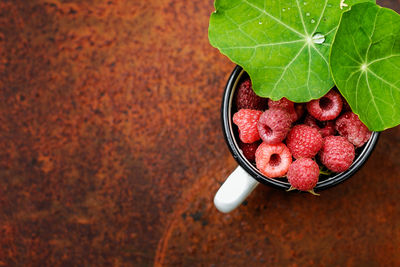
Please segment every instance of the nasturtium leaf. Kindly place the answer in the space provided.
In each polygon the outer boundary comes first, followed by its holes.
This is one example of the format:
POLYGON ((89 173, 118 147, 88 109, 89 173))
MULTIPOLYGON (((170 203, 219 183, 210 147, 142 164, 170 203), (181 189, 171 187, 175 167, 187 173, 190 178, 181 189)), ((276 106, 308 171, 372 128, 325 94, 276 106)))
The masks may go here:
POLYGON ((393 11, 370 3, 361 3, 353 6, 350 11, 343 13, 331 50, 330 61, 333 77, 337 86, 341 93, 345 97, 352 109, 366 125, 370 130, 381 131, 395 126, 400 123, 400 15, 393 11))
POLYGON ((215 12, 211 15, 209 29, 209 37, 210 43, 233 61, 244 68, 250 76, 253 84, 253 88, 258 95, 276 100, 284 97, 297 102, 304 102, 321 97, 334 86, 329 65, 329 51, 341 14, 354 4, 373 0, 230 0, 215 0, 215 12))

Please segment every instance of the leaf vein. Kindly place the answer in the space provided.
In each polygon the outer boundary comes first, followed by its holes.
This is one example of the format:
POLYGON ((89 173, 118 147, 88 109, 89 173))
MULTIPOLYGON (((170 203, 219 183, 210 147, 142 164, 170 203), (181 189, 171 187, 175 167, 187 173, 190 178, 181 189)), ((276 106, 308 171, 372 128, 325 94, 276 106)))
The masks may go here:
POLYGON ((298 0, 296 0, 296 2, 300 16, 301 21, 303 26, 304 31, 306 34, 307 36, 308 34, 308 32, 306 28, 304 20, 300 6, 298 0))
POLYGON ((339 27, 337 26, 334 27, 329 31, 324 35, 327 36, 337 29, 339 27))
POLYGON ((299 51, 296 55, 283 70, 283 71, 280 77, 276 83, 275 84, 272 90, 271 91, 271 95, 273 95, 273 93, 275 90, 278 84, 280 83, 284 76, 286 72, 291 65, 299 56, 307 45, 306 43, 299 51))
POLYGON ((382 124, 383 125, 385 125, 382 118, 378 108, 375 101, 374 94, 373 96, 372 91, 369 83, 368 76, 368 72, 365 72, 366 82, 371 98, 371 100, 375 108, 376 112, 377 113, 382 124))
POLYGON ((359 64, 361 64, 361 62, 360 62, 351 56, 343 50, 340 51, 350 59, 355 62, 359 64))
POLYGON ((231 21, 231 22, 237 26, 238 26, 238 30, 243 34, 246 36, 255 43, 257 44, 258 42, 252 37, 244 31, 241 29, 241 25, 236 22, 236 21, 226 14, 226 18, 231 21))
POLYGON ((400 57, 400 54, 395 54, 385 57, 377 59, 374 60, 368 63, 368 66, 380 61, 392 58, 393 57, 400 57))
POLYGON ((252 46, 244 46, 228 47, 224 47, 220 49, 255 49, 261 47, 274 46, 279 45, 292 44, 296 43, 303 42, 303 40, 296 40, 292 41, 276 43, 259 44, 252 46))
MULTIPOLYGON (((314 29, 312 33, 314 34, 318 28, 325 12, 328 2, 328 0, 326 0, 324 6, 323 10, 322 11, 321 15, 317 23, 315 28, 314 29)), ((328 35, 327 33, 326 35, 328 35)))
MULTIPOLYGON (((362 60, 362 57, 359 52, 357 48, 357 45, 355 43, 354 37, 355 36, 351 35, 352 43, 353 41, 354 51, 356 51, 357 54, 360 60, 362 60)), ((360 62, 356 60, 357 63, 362 63, 360 62)))
POLYGON ((378 12, 376 14, 374 21, 374 26, 372 32, 371 31, 371 36, 369 36, 369 38, 371 41, 367 49, 365 56, 365 62, 368 62, 368 57, 369 51, 373 43, 372 42, 372 38, 375 32, 376 27, 376 23, 378 15, 380 10, 378 10, 378 12))
POLYGON ((243 0, 243 2, 244 2, 253 8, 258 10, 259 11, 263 13, 275 21, 279 24, 285 27, 295 33, 303 37, 305 37, 304 34, 301 33, 288 25, 281 20, 273 16, 267 12, 266 11, 266 10, 261 9, 255 5, 247 1, 248 0, 243 0))
POLYGON ((318 53, 328 66, 329 66, 329 63, 326 59, 317 48, 313 45, 312 46, 317 53, 318 53))
POLYGON ((379 76, 375 73, 369 69, 368 68, 368 72, 372 74, 375 77, 388 85, 396 89, 400 92, 400 88, 393 84, 387 81, 381 77, 379 76))
POLYGON ((355 106, 357 110, 358 108, 358 88, 361 78, 363 74, 362 72, 361 72, 359 77, 357 81, 355 92, 355 99, 356 101, 355 106))

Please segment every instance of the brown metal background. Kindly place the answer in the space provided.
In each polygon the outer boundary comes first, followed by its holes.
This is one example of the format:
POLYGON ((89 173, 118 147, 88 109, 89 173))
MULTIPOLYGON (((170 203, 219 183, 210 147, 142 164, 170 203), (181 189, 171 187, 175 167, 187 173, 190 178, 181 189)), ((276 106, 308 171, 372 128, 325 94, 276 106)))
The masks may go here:
MULTIPOLYGON (((375 151, 363 169, 348 181, 315 197, 307 194, 290 194, 260 185, 240 208, 228 215, 217 212, 211 203, 218 186, 236 166, 225 144, 221 133, 219 108, 224 85, 234 65, 208 43, 207 32, 209 15, 213 10, 212 0, 176 1, 172 0, 132 1, 105 0, 73 1, 47 0, 17 1, 0 0, 0 266, 193 266, 400 266, 400 179, 400 127, 383 132, 375 151)), ((400 12, 400 2, 393 0, 379 2, 400 12)))

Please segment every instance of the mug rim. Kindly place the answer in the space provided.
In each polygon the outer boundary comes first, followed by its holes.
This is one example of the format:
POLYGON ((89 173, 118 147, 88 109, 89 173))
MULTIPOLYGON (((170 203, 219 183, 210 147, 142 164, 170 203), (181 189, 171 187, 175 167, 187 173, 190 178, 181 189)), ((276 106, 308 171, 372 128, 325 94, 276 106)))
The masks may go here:
MULTIPOLYGON (((239 165, 255 179, 259 182, 279 189, 287 190, 291 187, 289 183, 278 178, 269 178, 264 175, 252 164, 244 157, 236 141, 232 127, 231 110, 234 92, 239 81, 244 72, 243 68, 237 65, 232 72, 229 78, 224 90, 221 108, 221 117, 223 133, 226 142, 232 155, 239 165)), ((344 172, 334 174, 334 175, 318 182, 314 190, 319 191, 332 187, 345 181, 358 171, 367 160, 376 146, 380 133, 378 132, 372 132, 371 137, 363 147, 362 151, 354 161, 348 170, 344 172)))

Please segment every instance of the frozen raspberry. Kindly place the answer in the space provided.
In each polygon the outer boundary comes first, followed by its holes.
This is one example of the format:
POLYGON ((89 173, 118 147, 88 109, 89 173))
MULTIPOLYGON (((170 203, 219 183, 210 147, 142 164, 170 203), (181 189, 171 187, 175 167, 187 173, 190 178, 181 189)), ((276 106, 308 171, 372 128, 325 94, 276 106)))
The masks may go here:
POLYGON ((336 133, 334 121, 326 121, 320 122, 318 121, 313 117, 309 115, 307 115, 304 121, 304 124, 309 126, 318 130, 322 137, 327 137, 325 136, 333 135, 336 133))
POLYGON ((355 155, 355 151, 354 147, 351 143, 347 141, 347 139, 341 136, 329 136, 324 139, 324 143, 322 148, 319 154, 320 159, 323 165, 324 165, 330 170, 336 172, 342 172, 347 170, 351 165, 354 159, 355 155))
POLYGON ((248 109, 265 110, 267 107, 267 100, 256 95, 252 88, 252 85, 250 79, 245 79, 240 85, 237 91, 236 96, 236 105, 238 110, 241 109, 248 109))
POLYGON ((319 167, 316 162, 309 158, 299 158, 291 164, 287 173, 287 178, 292 188, 295 188, 302 191, 311 191, 316 185, 318 181, 319 175, 319 167))
POLYGON ((287 137, 286 143, 288 147, 294 158, 299 158, 303 157, 310 158, 315 156, 322 147, 323 140, 321 135, 318 130, 306 125, 302 124, 301 125, 297 125, 292 128, 287 137))
POLYGON ((256 160, 256 165, 260 172, 269 178, 273 178, 280 177, 286 174, 292 161, 292 156, 289 150, 283 143, 275 144, 267 144, 263 142, 257 149, 255 156, 256 160))
POLYGON ((260 139, 260 137, 257 128, 257 123, 262 113, 262 111, 247 109, 241 109, 233 115, 233 122, 238 126, 239 132, 239 136, 240 140, 244 143, 252 143, 260 139))
POLYGON ((258 147, 261 143, 261 141, 260 140, 253 143, 248 144, 243 142, 239 141, 239 148, 241 149, 244 156, 247 159, 251 162, 255 162, 255 153, 258 147))
POLYGON ((348 141, 355 145, 356 147, 360 147, 366 143, 369 139, 372 133, 359 119, 357 115, 352 112, 346 112, 337 119, 335 125, 336 130, 338 131, 340 135, 348 139, 348 141))
POLYGON ((298 118, 298 116, 294 107, 294 102, 291 101, 285 98, 281 98, 281 99, 277 101, 271 100, 273 99, 268 99, 268 106, 270 109, 273 108, 281 108, 287 111, 289 114, 292 121, 293 122, 297 120, 298 118))
POLYGON ((268 144, 276 144, 282 142, 286 137, 290 129, 291 123, 291 119, 287 111, 283 109, 279 108, 270 108, 261 115, 257 125, 258 131, 260 136, 262 140, 268 144))
POLYGON ((323 121, 332 120, 336 118, 340 113, 342 109, 342 99, 340 95, 334 90, 330 90, 326 95, 319 99, 311 101, 307 103, 307 109, 310 115, 318 120, 323 121))

